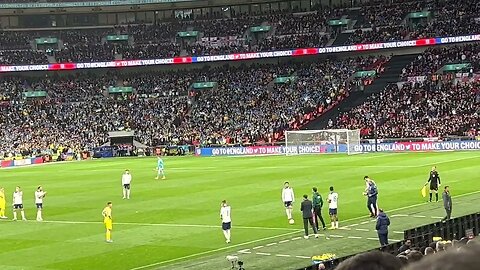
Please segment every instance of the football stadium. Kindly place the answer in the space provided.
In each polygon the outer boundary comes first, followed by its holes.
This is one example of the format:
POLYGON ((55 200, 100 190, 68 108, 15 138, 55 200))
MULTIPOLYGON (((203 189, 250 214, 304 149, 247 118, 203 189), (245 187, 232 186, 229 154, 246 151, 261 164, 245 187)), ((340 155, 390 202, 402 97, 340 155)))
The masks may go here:
POLYGON ((13 270, 151 270, 192 269, 211 270, 234 269, 329 270, 477 270, 480 263, 480 29, 480 2, 473 0, 282 0, 115 0, 0 0, 0 251, 0 269, 13 270))

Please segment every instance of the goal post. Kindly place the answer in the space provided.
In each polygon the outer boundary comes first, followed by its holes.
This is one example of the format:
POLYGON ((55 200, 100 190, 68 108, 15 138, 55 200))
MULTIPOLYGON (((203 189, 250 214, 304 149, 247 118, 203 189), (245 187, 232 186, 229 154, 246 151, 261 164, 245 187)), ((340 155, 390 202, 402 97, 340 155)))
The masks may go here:
POLYGON ((348 155, 361 153, 360 140, 360 130, 336 129, 328 129, 324 130, 306 130, 286 131, 285 136, 285 145, 287 150, 285 154, 289 155, 305 154, 322 153, 347 153, 348 155))

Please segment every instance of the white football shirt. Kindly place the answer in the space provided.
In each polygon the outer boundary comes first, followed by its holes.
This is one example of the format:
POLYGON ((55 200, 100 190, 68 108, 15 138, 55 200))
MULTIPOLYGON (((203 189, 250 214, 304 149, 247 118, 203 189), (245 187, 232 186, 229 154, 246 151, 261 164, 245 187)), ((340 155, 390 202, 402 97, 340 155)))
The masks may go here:
POLYGON ((231 207, 229 206, 222 206, 220 212, 221 218, 223 223, 227 223, 231 222, 231 207))
POLYGON ((43 191, 35 191, 35 203, 43 203, 43 197, 45 194, 45 192, 43 191))
POLYGON ((283 188, 282 193, 282 198, 283 202, 294 202, 295 196, 294 198, 294 193, 293 188, 289 187, 287 188, 283 188))
POLYGON ((23 192, 21 191, 17 192, 14 192, 13 195, 13 200, 14 204, 23 204, 23 192))
POLYGON ((337 209, 338 207, 338 193, 334 192, 331 192, 328 196, 329 205, 329 209, 337 209))
POLYGON ((131 174, 125 174, 125 172, 122 176, 122 183, 123 185, 128 184, 130 184, 132 179, 132 178, 131 174))

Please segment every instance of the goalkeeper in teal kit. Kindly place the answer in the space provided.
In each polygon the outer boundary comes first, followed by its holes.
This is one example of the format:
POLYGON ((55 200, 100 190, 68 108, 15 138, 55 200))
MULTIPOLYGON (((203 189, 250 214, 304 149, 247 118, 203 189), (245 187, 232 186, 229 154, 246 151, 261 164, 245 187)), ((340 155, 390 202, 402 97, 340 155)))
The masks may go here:
POLYGON ((158 155, 157 164, 157 169, 156 167, 157 173, 157 177, 154 179, 158 180, 160 176, 162 176, 161 180, 166 179, 164 171, 164 164, 163 159, 159 156, 158 155))

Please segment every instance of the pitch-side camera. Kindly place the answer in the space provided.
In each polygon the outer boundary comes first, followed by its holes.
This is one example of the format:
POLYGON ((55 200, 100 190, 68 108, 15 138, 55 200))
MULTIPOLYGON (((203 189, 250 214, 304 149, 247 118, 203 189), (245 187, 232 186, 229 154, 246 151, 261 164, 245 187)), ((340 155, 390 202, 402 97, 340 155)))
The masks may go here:
POLYGON ((244 267, 243 269, 244 262, 239 260, 238 256, 229 255, 225 257, 231 264, 232 265, 231 269, 244 270, 246 269, 244 267))

